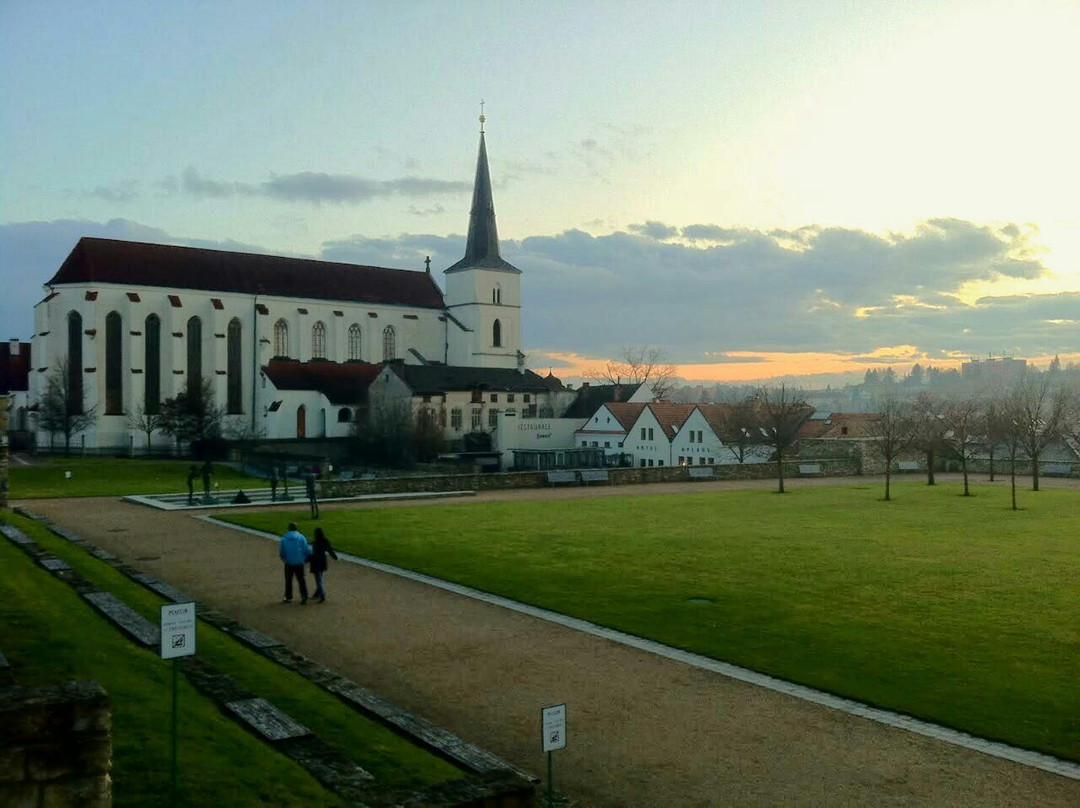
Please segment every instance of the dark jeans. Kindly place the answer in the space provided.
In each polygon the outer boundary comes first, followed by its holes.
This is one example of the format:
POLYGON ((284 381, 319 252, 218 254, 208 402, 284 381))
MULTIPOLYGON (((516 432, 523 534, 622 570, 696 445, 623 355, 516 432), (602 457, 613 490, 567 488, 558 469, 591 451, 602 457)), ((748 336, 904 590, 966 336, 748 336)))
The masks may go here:
POLYGON ((319 519, 319 507, 317 499, 313 496, 314 497, 310 497, 309 501, 311 513, 311 518, 315 519, 319 519))
POLYGON ((290 565, 286 564, 284 567, 285 581, 285 598, 291 601, 293 594, 293 577, 295 576, 298 583, 300 595, 302 600, 307 600, 308 596, 308 592, 307 585, 304 573, 304 565, 290 565))
POLYGON ((312 573, 315 580, 316 586, 314 597, 319 598, 325 598, 325 592, 323 582, 323 577, 325 573, 322 571, 313 571, 312 573))

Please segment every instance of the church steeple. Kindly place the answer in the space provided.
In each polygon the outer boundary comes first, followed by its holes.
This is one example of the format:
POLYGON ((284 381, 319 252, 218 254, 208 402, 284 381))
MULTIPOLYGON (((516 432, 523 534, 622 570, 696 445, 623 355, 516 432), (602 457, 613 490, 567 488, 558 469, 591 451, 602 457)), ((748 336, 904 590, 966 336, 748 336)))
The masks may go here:
POLYGON ((500 254, 492 192, 483 126, 486 117, 481 113, 480 119, 481 127, 479 149, 465 256, 445 271, 449 273, 472 268, 492 269, 520 273, 520 270, 501 258, 500 254))

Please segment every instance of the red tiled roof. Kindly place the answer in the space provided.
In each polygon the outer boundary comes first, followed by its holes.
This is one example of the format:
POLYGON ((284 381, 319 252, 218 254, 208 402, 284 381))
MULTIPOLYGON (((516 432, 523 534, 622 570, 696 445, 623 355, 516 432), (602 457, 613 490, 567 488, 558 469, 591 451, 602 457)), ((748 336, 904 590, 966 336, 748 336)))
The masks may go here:
POLYGON ((820 437, 827 440, 838 439, 849 439, 870 437, 873 423, 881 418, 880 413, 831 413, 827 422, 827 429, 820 437))
POLYGON ((339 363, 323 361, 301 362, 297 360, 273 359, 262 369, 278 390, 314 390, 322 393, 334 404, 359 404, 366 399, 367 388, 380 372, 382 365, 357 362, 339 363))
POLYGON ((50 285, 91 282, 253 294, 257 293, 285 297, 393 304, 442 309, 444 305, 442 294, 432 277, 424 272, 382 268, 285 257, 83 237, 50 281, 50 285))
POLYGON ((701 412, 712 431, 719 437, 723 435, 725 431, 725 423, 730 414, 733 406, 729 404, 723 404, 713 403, 711 404, 700 404, 696 406, 701 412))
POLYGON ((642 403, 611 402, 604 405, 619 422, 622 426, 624 431, 630 430, 646 405, 642 403))
POLYGON ((669 439, 674 437, 677 431, 692 413, 696 406, 693 404, 656 402, 645 405, 649 408, 669 439))

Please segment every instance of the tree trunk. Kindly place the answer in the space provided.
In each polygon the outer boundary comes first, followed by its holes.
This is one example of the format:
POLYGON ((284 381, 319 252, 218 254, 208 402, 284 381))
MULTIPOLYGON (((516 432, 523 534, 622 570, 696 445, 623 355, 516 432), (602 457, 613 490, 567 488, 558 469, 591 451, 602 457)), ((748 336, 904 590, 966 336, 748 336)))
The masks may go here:
POLYGON ((989 454, 989 481, 993 483, 995 479, 994 472, 994 455, 991 447, 989 454))
POLYGON ((1012 501, 1012 510, 1017 510, 1016 489, 1015 458, 1011 458, 1010 461, 1011 495, 1012 501))
POLYGON ((1032 490, 1037 492, 1039 490, 1039 465, 1038 454, 1035 454, 1032 459, 1032 479, 1033 483, 1032 490))
POLYGON ((890 484, 891 480, 890 467, 890 461, 886 459, 885 470, 885 501, 890 501, 890 484))
POLYGON ((930 487, 936 484, 934 470, 934 452, 931 450, 926 451, 927 471, 927 483, 930 487))
POLYGON ((783 457, 782 452, 778 452, 777 464, 778 472, 778 493, 785 493, 783 470, 783 457))
POLYGON ((961 461, 964 485, 964 497, 971 496, 969 489, 969 482, 966 455, 961 455, 961 461))

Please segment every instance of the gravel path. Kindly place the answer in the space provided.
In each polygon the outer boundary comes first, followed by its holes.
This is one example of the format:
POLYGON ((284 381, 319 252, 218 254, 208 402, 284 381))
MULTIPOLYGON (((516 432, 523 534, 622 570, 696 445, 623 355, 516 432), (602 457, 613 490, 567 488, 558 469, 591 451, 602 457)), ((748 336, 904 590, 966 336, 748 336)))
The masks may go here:
MULTIPOLYGON (((546 704, 567 701, 569 746, 555 755, 555 784, 585 806, 837 805, 1080 805, 1080 782, 994 758, 784 696, 474 600, 355 565, 334 564, 327 578, 329 601, 304 607, 280 604, 281 570, 272 543, 196 520, 191 513, 168 513, 109 499, 35 501, 28 505, 127 561, 339 671, 372 690, 541 776, 547 761, 539 749, 539 710, 546 704)), ((476 500, 560 498, 769 486, 755 482, 493 492, 455 503, 464 508, 476 500)), ((374 503, 366 507, 398 507, 420 503, 374 503)), ((824 482, 797 480, 795 486, 824 482)))

